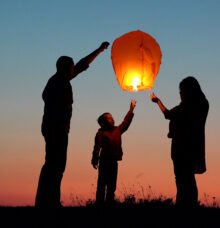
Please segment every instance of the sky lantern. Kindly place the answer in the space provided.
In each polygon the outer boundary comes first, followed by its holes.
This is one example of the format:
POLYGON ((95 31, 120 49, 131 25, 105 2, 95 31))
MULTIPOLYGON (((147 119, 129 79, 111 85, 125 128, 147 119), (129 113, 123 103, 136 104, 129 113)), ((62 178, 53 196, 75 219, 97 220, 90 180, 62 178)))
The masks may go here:
POLYGON ((153 88, 154 81, 159 71, 161 60, 162 55, 160 47, 154 38, 148 34, 139 30, 137 31, 133 31, 125 34, 115 40, 112 46, 111 54, 112 62, 116 77, 121 89, 128 91, 139 91, 148 90, 153 88))

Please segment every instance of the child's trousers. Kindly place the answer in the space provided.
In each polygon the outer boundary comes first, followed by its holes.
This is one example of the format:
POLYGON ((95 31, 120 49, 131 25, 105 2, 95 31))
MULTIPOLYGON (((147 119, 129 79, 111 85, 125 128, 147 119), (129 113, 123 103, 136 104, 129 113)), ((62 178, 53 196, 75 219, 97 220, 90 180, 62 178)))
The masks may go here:
POLYGON ((105 194, 106 196, 106 203, 108 203, 110 204, 114 202, 114 199, 117 181, 118 165, 117 161, 115 160, 100 160, 98 174, 98 179, 96 197, 96 203, 97 205, 101 205, 104 204, 105 198, 105 194))

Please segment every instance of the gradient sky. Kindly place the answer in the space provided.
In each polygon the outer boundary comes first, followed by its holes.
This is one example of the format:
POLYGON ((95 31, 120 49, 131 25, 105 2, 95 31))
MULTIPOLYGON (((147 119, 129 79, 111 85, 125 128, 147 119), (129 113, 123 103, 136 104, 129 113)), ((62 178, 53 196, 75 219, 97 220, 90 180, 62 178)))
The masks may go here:
POLYGON ((199 199, 205 202, 204 194, 208 195, 209 200, 215 197, 220 201, 220 119, 219 91, 220 79, 220 0, 214 0, 131 0, 123 1, 113 0, 109 1, 103 0, 40 0, 36 1, 24 0, 1 0, 0 15, 0 167, 0 205, 33 205, 40 171, 44 161, 44 140, 41 134, 40 129, 44 105, 41 96, 43 90, 48 80, 56 71, 55 64, 58 57, 62 55, 70 55, 76 62, 97 48, 104 41, 109 41, 111 45, 115 39, 127 32, 139 29, 153 36, 159 44, 163 54, 161 67, 152 91, 137 92, 133 93, 122 91, 117 83, 111 61, 111 46, 97 57, 88 70, 80 75, 71 82, 73 88, 74 102, 69 141, 67 166, 62 183, 62 199, 66 205, 71 203, 77 197, 84 200, 95 197, 97 173, 90 164, 95 135, 99 126, 96 121, 97 117, 104 112, 111 112, 117 125, 121 122, 129 107, 130 99, 137 99, 137 104, 133 121, 129 129, 123 136, 123 147, 124 155, 123 160, 119 164, 118 187, 116 195, 121 196, 126 193, 135 192, 141 196, 141 188, 147 194, 150 185, 155 195, 161 194, 168 197, 174 197, 176 192, 172 163, 170 156, 170 139, 167 138, 168 124, 156 105, 150 101, 148 93, 154 91, 169 109, 180 102, 178 87, 179 82, 188 75, 192 75, 197 78, 210 104, 210 109, 206 126, 206 150, 207 172, 196 177, 199 190, 199 199))

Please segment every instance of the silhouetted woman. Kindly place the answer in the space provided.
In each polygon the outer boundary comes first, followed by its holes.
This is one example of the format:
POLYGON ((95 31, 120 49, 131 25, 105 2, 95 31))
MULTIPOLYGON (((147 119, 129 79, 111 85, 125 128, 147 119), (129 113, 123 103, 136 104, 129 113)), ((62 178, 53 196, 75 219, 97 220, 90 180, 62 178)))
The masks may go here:
POLYGON ((182 80, 179 85, 180 95, 181 101, 179 105, 169 110, 163 105, 159 98, 154 95, 154 93, 150 95, 151 100, 156 103, 164 114, 165 118, 170 120, 168 137, 172 138, 171 151, 171 157, 173 161, 177 190, 176 201, 176 206, 186 207, 184 206, 192 207, 196 206, 198 202, 198 192, 195 178, 195 174, 201 174, 206 171, 205 156, 205 124, 209 108, 209 104, 203 92, 202 91, 198 82, 194 77, 190 76, 182 80))

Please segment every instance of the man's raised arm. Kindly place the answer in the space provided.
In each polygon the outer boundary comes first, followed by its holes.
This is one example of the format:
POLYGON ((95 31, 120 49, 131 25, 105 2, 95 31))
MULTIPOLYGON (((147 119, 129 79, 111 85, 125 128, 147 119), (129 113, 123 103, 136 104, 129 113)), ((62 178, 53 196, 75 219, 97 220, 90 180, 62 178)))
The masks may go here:
POLYGON ((77 76, 77 75, 83 71, 84 71, 88 68, 90 63, 92 63, 93 60, 102 52, 106 49, 108 48, 109 44, 108 42, 103 42, 100 46, 99 48, 98 48, 87 56, 83 58, 75 65, 74 70, 74 74, 73 78, 77 76))

